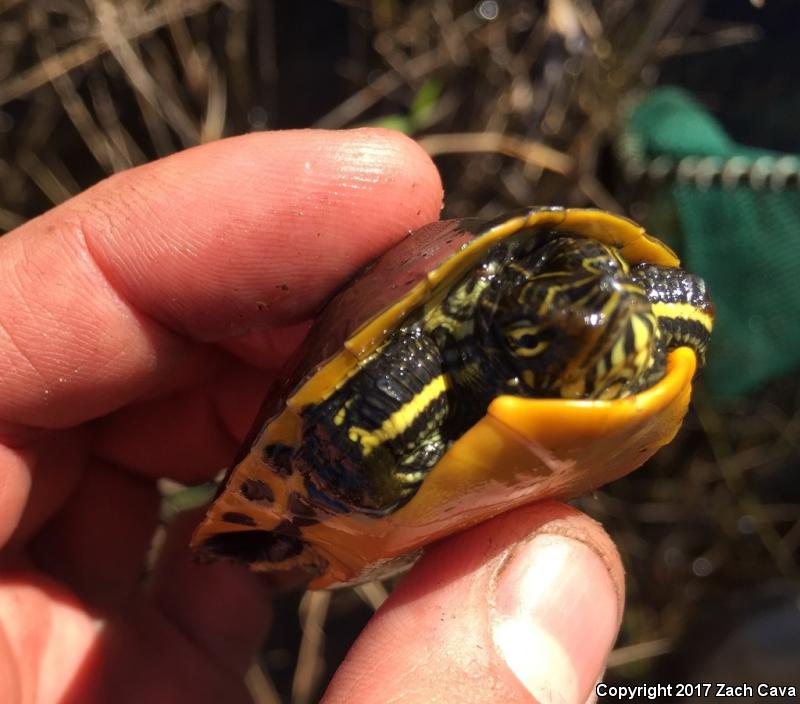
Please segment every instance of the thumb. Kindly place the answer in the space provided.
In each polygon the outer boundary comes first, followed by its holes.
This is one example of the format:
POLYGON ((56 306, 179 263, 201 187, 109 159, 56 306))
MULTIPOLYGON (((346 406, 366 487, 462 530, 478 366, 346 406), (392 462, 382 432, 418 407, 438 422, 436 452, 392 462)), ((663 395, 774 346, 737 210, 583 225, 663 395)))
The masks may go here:
POLYGON ((327 690, 324 704, 339 702, 484 702, 533 701, 583 704, 601 675, 619 627, 624 596, 623 570, 612 542, 599 525, 576 510, 554 501, 519 508, 433 546, 377 613, 358 640, 327 690))

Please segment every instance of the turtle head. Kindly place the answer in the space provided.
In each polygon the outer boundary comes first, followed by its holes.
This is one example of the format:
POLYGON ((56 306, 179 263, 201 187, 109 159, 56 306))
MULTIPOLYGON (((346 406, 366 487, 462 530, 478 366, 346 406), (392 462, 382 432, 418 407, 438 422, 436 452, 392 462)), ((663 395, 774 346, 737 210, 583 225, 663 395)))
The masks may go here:
POLYGON ((628 396, 652 385, 664 375, 668 350, 681 345, 692 346, 702 362, 711 326, 708 297, 701 281, 680 269, 650 265, 630 267, 614 248, 590 239, 564 236, 555 238, 524 260, 513 263, 516 276, 507 278, 509 284, 496 299, 496 313, 492 323, 495 352, 503 357, 501 367, 508 371, 505 391, 515 395, 580 399, 613 399, 628 396))

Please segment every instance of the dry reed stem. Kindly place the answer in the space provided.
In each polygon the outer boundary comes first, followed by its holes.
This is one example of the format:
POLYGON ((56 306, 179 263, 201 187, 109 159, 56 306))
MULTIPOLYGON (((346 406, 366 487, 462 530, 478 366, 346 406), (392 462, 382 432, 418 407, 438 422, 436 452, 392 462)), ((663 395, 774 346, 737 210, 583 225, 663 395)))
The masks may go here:
MULTIPOLYGON (((113 49, 102 36, 95 36, 84 40, 80 43, 42 61, 38 64, 0 85, 0 106, 26 95, 30 92, 46 84, 59 74, 68 72, 85 64, 104 53, 113 49)), ((181 0, 181 2, 164 2, 156 9, 136 18, 125 34, 118 34, 116 38, 120 41, 127 43, 156 31, 167 24, 175 15, 176 7, 183 17, 205 12, 216 0, 181 0)))
POLYGON ((422 137, 417 141, 430 156, 445 154, 472 153, 500 153, 566 176, 573 171, 575 163, 573 158, 540 142, 523 139, 508 134, 485 132, 469 133, 436 134, 422 137))

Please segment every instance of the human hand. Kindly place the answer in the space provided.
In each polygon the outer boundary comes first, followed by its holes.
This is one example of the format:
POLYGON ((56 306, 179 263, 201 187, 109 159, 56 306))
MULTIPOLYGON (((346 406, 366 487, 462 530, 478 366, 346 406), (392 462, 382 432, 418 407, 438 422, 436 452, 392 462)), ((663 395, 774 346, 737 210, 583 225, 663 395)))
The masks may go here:
MULTIPOLYGON (((193 484, 210 478, 231 459, 265 391, 303 331, 302 324, 339 283, 409 230, 437 218, 442 189, 433 164, 411 141, 386 131, 261 133, 215 143, 115 176, 0 239, 0 440, 0 678, 0 701, 15 703, 167 702, 249 702, 241 677, 263 639, 270 617, 264 581, 236 565, 193 565, 186 548, 191 525, 176 520, 146 581, 141 578, 158 520, 158 476, 193 484)), ((587 699, 615 637, 622 601, 622 571, 611 542, 593 522, 561 504, 547 503, 516 510, 432 547, 370 623, 328 689, 325 702, 501 702, 530 700, 577 702, 587 699)))

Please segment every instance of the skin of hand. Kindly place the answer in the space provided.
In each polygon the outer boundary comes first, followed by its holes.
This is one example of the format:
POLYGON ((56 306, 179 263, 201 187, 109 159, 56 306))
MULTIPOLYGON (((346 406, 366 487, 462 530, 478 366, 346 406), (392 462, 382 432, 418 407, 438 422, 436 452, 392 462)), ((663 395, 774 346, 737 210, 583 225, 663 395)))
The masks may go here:
MULTIPOLYGON (((145 561, 159 518, 158 476, 189 483, 208 480, 228 463, 268 387, 305 330, 308 318, 339 284, 409 230, 437 219, 442 199, 441 182, 433 164, 413 142, 394 132, 367 129, 344 132, 300 131, 255 134, 208 144, 110 178, 0 239, 0 546, 0 701, 10 704, 248 702, 242 679, 271 621, 266 583, 238 565, 194 565, 186 547, 196 514, 173 522, 152 570, 143 578, 145 561)), ((368 625, 328 688, 323 702, 583 702, 589 699, 617 633, 623 602, 623 571, 612 543, 595 522, 562 504, 546 502, 515 510, 431 547, 368 625)))

